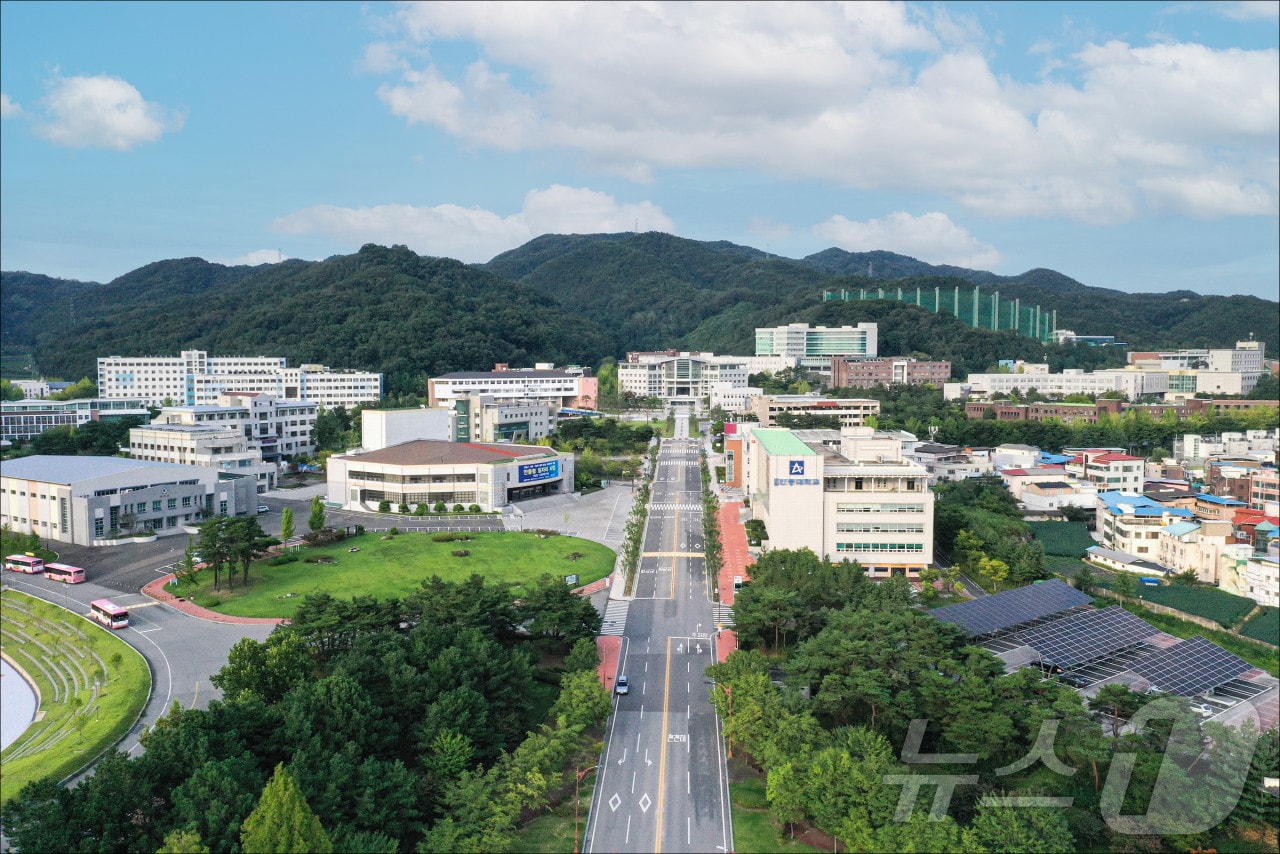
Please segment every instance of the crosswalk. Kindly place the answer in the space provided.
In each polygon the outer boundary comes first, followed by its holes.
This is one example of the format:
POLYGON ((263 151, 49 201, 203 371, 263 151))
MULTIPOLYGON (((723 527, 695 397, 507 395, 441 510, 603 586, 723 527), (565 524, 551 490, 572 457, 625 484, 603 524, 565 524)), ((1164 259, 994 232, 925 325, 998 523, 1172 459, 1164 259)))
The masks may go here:
POLYGON ((651 503, 649 506, 651 510, 680 510, 695 511, 703 509, 701 503, 651 503))
POLYGON ((713 606, 713 622, 719 627, 730 627, 734 625, 733 608, 731 605, 716 603, 713 606))
POLYGON ((601 630, 601 635, 610 636, 620 636, 624 634, 626 619, 631 600, 611 600, 607 603, 601 630))

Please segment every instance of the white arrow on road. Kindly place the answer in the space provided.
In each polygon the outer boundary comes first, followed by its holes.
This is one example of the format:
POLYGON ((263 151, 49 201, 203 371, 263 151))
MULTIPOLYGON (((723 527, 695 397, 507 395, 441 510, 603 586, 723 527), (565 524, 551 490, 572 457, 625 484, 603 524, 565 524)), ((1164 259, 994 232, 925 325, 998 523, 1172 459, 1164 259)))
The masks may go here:
POLYGON ((653 761, 648 758, 648 749, 645 749, 645 761, 647 766, 651 766, 653 761))
POLYGON ((625 761, 627 752, 627 748, 624 748, 623 756, 618 760, 618 764, 623 764, 625 761))

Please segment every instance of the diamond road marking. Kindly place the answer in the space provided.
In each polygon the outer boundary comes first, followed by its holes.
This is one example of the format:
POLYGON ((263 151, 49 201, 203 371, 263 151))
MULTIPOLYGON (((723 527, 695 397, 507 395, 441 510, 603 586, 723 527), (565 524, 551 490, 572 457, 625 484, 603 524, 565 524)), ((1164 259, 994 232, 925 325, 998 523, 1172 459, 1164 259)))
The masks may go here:
POLYGON ((651 806, 652 802, 646 792, 640 800, 639 804, 643 812, 647 813, 647 809, 651 806))
POLYGON ((608 802, 611 808, 611 810, 616 812, 621 803, 620 796, 615 792, 608 802))

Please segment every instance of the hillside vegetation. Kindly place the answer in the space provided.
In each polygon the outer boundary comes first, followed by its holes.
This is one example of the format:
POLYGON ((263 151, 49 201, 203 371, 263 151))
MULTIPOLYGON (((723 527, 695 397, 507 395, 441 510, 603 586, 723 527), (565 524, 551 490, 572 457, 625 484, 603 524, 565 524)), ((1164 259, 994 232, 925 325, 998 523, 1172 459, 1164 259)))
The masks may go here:
POLYGON ((997 357, 1048 360, 1052 366, 1092 368, 1117 361, 1118 352, 1049 347, 1016 334, 971 329, 952 316, 890 301, 822 303, 822 292, 873 286, 998 288, 1002 297, 1058 311, 1058 325, 1085 334, 1113 334, 1137 348, 1206 346, 1227 347, 1253 331, 1272 354, 1280 350, 1278 304, 1253 297, 1126 293, 1083 285, 1057 272, 1039 269, 1011 277, 926 263, 889 252, 851 253, 833 248, 797 261, 726 242, 701 242, 655 232, 639 234, 545 235, 478 266, 418 255, 403 247, 366 246, 357 253, 316 262, 292 261, 261 267, 228 267, 192 258, 155 262, 106 284, 56 279, 27 272, 0 273, 0 331, 7 347, 29 348, 44 376, 75 379, 95 375, 98 355, 176 355, 185 348, 225 355, 280 355, 291 362, 384 372, 389 395, 423 395, 425 378, 454 370, 485 370, 498 361, 526 367, 537 361, 589 364, 633 350, 677 348, 743 354, 754 353, 754 328, 792 322, 837 323, 879 322, 881 354, 917 355, 954 361, 957 375, 989 367, 997 357))

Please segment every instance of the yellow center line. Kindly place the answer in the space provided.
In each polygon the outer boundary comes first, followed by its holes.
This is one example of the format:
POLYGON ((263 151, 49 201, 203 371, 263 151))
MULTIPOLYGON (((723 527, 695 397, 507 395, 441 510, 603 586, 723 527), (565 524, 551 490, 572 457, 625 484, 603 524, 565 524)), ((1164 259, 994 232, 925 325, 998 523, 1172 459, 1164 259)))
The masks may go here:
POLYGON ((669 706, 669 689, 671 658, 671 638, 667 638, 666 663, 664 683, 663 721, 661 737, 660 760, 658 791, 655 813, 656 821, 655 854, 659 854, 662 850, 662 838, 663 810, 665 787, 665 766, 667 750, 667 741, 669 706))

